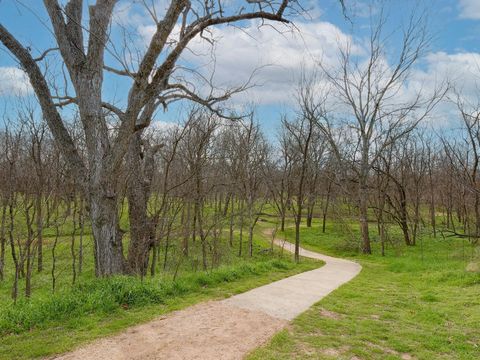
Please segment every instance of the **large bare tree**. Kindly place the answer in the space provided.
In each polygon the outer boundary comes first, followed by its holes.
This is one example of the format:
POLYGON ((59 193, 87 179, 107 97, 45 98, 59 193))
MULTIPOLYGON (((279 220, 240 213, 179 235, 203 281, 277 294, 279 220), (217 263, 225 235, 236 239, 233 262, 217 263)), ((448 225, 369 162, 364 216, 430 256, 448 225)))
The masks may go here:
MULTIPOLYGON (((203 96, 187 81, 180 81, 174 76, 179 60, 191 41, 214 26, 236 23, 241 27, 242 21, 254 19, 287 23, 286 13, 291 1, 241 1, 237 3, 218 1, 195 2, 187 0, 170 1, 162 19, 151 5, 146 5, 155 23, 155 30, 149 44, 139 57, 133 68, 114 56, 116 52, 109 37, 117 0, 97 0, 85 10, 86 4, 81 0, 70 0, 64 5, 56 0, 44 0, 44 6, 50 19, 55 47, 35 57, 27 46, 0 23, 0 41, 18 62, 29 78, 47 123, 73 174, 83 191, 88 202, 95 244, 96 274, 100 276, 122 273, 144 271, 144 251, 128 251, 134 257, 126 261, 123 252, 122 237, 123 231, 119 229, 117 181, 128 149, 137 150, 135 132, 148 126, 157 107, 179 99, 189 99, 210 107, 219 101, 228 97, 233 91, 203 96), (69 85, 75 94, 58 96, 57 89, 53 89, 45 73, 42 63, 48 53, 57 49, 66 71, 69 85), (78 111, 83 127, 87 153, 85 160, 81 157, 57 106, 74 105, 78 111), (130 89, 126 89, 123 109, 106 101, 102 90, 106 72, 130 79, 130 89), (118 125, 114 134, 109 130, 108 117, 114 117, 118 125), (117 60, 107 64, 107 54, 117 60), (129 146, 133 138, 134 144, 129 146)), ((148 232, 132 233, 130 246, 137 247, 150 241, 148 232)), ((134 161, 139 157, 131 156, 129 160, 134 161)), ((138 224, 131 229, 142 229, 138 224)), ((136 208, 144 209, 141 204, 136 208)))

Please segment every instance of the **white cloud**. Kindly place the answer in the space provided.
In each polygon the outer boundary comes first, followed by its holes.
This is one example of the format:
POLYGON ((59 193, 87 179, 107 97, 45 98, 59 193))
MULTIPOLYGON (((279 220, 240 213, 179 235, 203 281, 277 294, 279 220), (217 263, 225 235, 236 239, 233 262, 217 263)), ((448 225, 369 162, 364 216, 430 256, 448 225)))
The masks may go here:
POLYGON ((478 0, 459 0, 460 14, 460 18, 471 19, 480 20, 480 1, 478 0))
POLYGON ((6 96, 10 95, 17 96, 24 96, 30 94, 32 90, 28 77, 23 71, 17 68, 13 67, 0 67, 0 96, 6 96))
POLYGON ((158 120, 154 120, 147 129, 148 134, 149 132, 154 133, 161 132, 161 133, 170 131, 179 128, 180 126, 178 123, 174 122, 170 122, 158 120))
POLYGON ((480 99, 480 54, 471 52, 449 54, 445 52, 435 52, 427 55, 424 64, 423 69, 418 69, 413 73, 410 85, 418 90, 421 87, 427 90, 433 89, 434 85, 443 82, 447 82, 457 92, 461 93, 464 98, 471 100, 480 99))
POLYGON ((437 107, 431 117, 431 122, 436 126, 448 126, 459 116, 457 108, 448 99, 455 96, 453 91, 457 92, 466 101, 470 103, 478 103, 480 100, 480 54, 471 52, 449 54, 445 52, 435 52, 427 55, 425 59, 423 69, 418 69, 413 73, 408 87, 410 92, 413 93, 421 89, 427 93, 432 93, 435 87, 442 83, 448 83, 452 89, 445 100, 437 107))
MULTIPOLYGON (((334 25, 328 22, 318 20, 322 12, 317 0, 308 0, 306 3, 311 21, 296 22, 294 29, 278 24, 269 23, 261 27, 259 21, 250 21, 242 23, 242 28, 231 26, 213 27, 204 32, 203 37, 215 39, 215 49, 213 57, 211 44, 199 35, 193 39, 182 57, 181 64, 200 73, 209 80, 214 70, 213 82, 218 88, 218 95, 225 89, 242 85, 250 79, 252 84, 258 85, 244 93, 235 95, 233 107, 243 103, 269 104, 291 103, 294 85, 303 66, 310 70, 319 59, 326 65, 336 62, 338 43, 350 42, 350 37, 334 25), (252 74, 256 74, 252 80, 252 74)), ((143 9, 128 2, 120 2, 116 17, 116 23, 128 27, 136 32, 139 47, 148 45, 156 27, 143 9)), ((175 76, 189 80, 196 85, 198 90, 210 91, 210 87, 199 84, 200 78, 192 79, 192 72, 177 70, 175 76)), ((169 41, 172 45, 177 40, 180 26, 178 23, 169 41)), ((160 13, 165 8, 163 0, 155 0, 160 13)))
MULTIPOLYGON (((302 66, 308 70, 313 68, 317 61, 322 61, 323 65, 329 66, 336 63, 338 44, 350 42, 350 37, 331 23, 321 22, 297 23, 294 30, 284 27, 258 26, 258 22, 253 21, 242 29, 231 27, 214 28, 211 35, 216 41, 215 48, 214 81, 218 86, 226 88, 246 82, 255 73, 252 83, 259 85, 236 97, 238 101, 246 101, 261 104, 291 103, 294 85, 298 78, 302 66)), ((210 44, 199 37, 193 40, 189 49, 184 55, 183 60, 195 65, 202 73, 209 74, 213 69, 210 44)))
MULTIPOLYGON (((302 66, 309 70, 313 69, 319 60, 325 67, 334 68, 338 63, 338 44, 350 44, 353 54, 358 56, 359 62, 367 54, 361 39, 355 39, 331 23, 317 19, 309 22, 304 21, 296 22, 294 31, 279 24, 272 24, 260 27, 258 20, 243 23, 241 28, 231 26, 213 27, 204 36, 215 40, 214 55, 210 43, 200 37, 195 38, 183 55, 182 64, 203 74, 209 79, 214 69, 213 83, 221 89, 240 85, 247 81, 256 70, 255 76, 252 82, 259 85, 241 94, 236 94, 231 107, 241 108, 242 104, 251 103, 262 105, 294 106, 294 91, 302 66)), ((420 89, 428 95, 432 93, 436 86, 447 80, 468 97, 478 97, 480 84, 480 53, 454 53, 436 52, 430 54, 412 71, 412 75, 407 84, 400 89, 398 100, 412 98, 420 89)), ((142 45, 147 45, 156 28, 146 17, 130 15, 128 19, 141 40, 142 45)), ((462 18, 480 18, 480 0, 458 0, 462 18)), ((443 103, 434 114, 446 122, 457 114, 451 104, 443 103)), ((359 0, 350 4, 355 15, 360 17, 368 15, 373 10, 368 7, 366 2, 359 0)), ((178 70, 174 75, 192 80, 191 73, 178 70)), ((171 41, 178 37, 178 24, 171 41)), ((390 66, 385 59, 385 72, 390 71, 390 66)), ((321 9, 315 8, 315 18, 321 13, 321 9)), ((191 81, 197 86, 197 90, 203 88, 197 81, 191 81)), ((157 0, 160 5, 163 0, 157 0)))

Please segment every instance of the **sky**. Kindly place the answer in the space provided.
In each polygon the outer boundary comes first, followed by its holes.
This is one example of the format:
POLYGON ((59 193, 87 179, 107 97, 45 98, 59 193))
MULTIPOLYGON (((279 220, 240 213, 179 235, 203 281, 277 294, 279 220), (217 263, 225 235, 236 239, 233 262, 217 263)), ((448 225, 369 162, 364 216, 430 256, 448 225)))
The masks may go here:
MULTIPOLYGON (((308 10, 305 16, 294 18, 294 27, 272 26, 259 27, 255 21, 241 23, 243 30, 233 27, 214 28, 209 36, 215 39, 215 66, 212 61, 211 44, 199 38, 195 40, 182 59, 182 64, 195 69, 204 76, 210 77, 214 68, 213 81, 218 92, 229 87, 239 86, 248 81, 255 86, 231 99, 227 105, 240 112, 255 107, 258 120, 266 131, 277 128, 281 113, 295 113, 295 91, 302 68, 312 70, 318 62, 334 68, 338 57, 338 43, 351 42, 362 54, 371 15, 378 11, 378 0, 346 0, 348 20, 344 16, 337 0, 307 0, 303 3, 308 10)), ((480 63, 480 0, 387 0, 388 22, 388 31, 395 33, 405 21, 415 6, 428 11, 429 29, 433 39, 423 59, 415 67, 410 81, 430 85, 447 78, 472 99, 476 99, 479 93, 480 63)), ((41 1, 35 0, 0 0, 0 22, 37 55, 54 45, 49 22, 41 1)), ((116 7, 112 34, 112 42, 117 50, 121 48, 120 30, 126 28, 134 35, 130 40, 137 48, 147 45, 154 28, 153 23, 144 11, 130 1, 122 0, 116 7)), ((0 111, 11 112, 12 104, 20 97, 33 97, 28 79, 5 49, 0 46, 0 111)), ((107 75, 103 90, 105 98, 121 106, 128 91, 129 81, 107 75)), ((156 115, 157 126, 170 122, 181 121, 188 104, 183 103, 170 106, 167 111, 159 111, 156 115)), ((440 127, 455 121, 455 110, 445 104, 440 106, 441 114, 434 119, 440 127)), ((61 66, 50 59, 49 72, 61 78, 61 66)), ((397 39, 394 35, 387 44, 387 50, 394 58, 397 39)), ((197 75, 190 78, 202 92, 208 91, 197 75)), ((160 16, 165 6, 166 0, 155 0, 160 16)), ((114 59, 107 55, 107 62, 115 63, 114 59)), ((228 0, 228 2, 239 2, 244 0, 228 0)), ((192 76, 179 73, 179 76, 192 76)))

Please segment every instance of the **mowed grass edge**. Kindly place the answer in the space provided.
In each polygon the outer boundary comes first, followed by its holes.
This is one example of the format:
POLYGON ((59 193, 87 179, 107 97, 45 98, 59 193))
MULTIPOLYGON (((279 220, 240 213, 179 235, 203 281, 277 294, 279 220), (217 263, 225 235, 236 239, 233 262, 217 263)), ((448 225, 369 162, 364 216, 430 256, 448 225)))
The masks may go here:
MULTIPOLYGON (((332 224, 327 227, 327 232, 322 234, 318 223, 311 228, 302 228, 302 247, 315 251, 356 260, 363 266, 362 272, 355 278, 325 298, 294 320, 291 326, 274 337, 270 343, 249 355, 248 360, 283 359, 432 359, 480 359, 480 274, 465 271, 471 251, 461 239, 444 240, 425 237, 421 246, 387 249, 387 256, 382 257, 377 245, 372 256, 358 255, 348 247, 349 237, 332 224)), ((284 235, 289 242, 294 240, 294 232, 288 228, 284 235)))

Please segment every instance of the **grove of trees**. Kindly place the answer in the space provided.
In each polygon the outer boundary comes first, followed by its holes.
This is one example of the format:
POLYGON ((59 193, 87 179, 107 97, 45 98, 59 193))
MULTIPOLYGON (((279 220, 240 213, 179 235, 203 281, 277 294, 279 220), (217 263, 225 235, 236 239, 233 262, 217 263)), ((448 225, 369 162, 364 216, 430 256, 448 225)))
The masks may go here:
POLYGON ((245 20, 259 19, 270 24, 289 23, 289 16, 303 10, 297 1, 244 1, 240 7, 221 1, 171 1, 162 19, 150 8, 156 29, 145 51, 125 48, 123 52, 136 55, 120 57, 109 36, 116 4, 115 0, 98 0, 86 10, 82 0, 70 0, 64 5, 54 0, 44 0, 56 46, 37 56, 0 23, 0 41, 29 77, 37 102, 17 100, 15 112, 4 116, 0 139, 0 281, 8 281, 6 265, 11 266, 13 299, 19 296, 19 283, 24 281, 25 297, 32 295, 32 273, 49 272, 54 292, 58 275, 58 248, 68 246, 68 261, 73 284, 85 267, 86 252, 92 252, 96 276, 120 275, 154 276, 159 268, 177 270, 185 263, 198 270, 219 266, 232 249, 239 256, 254 256, 254 229, 264 216, 276 216, 280 232, 293 223, 296 235, 295 259, 299 262, 300 225, 312 226, 312 219, 319 219, 325 233, 327 220, 341 223, 350 229, 356 250, 371 254, 373 241, 379 244, 382 254, 396 246, 399 235, 406 246, 414 246, 425 231, 435 236, 460 236, 476 247, 480 234, 480 107, 447 84, 437 84, 432 91, 419 90, 411 97, 400 96, 409 81, 412 69, 424 54, 429 40, 424 16, 413 15, 402 34, 401 45, 394 60, 386 68, 386 38, 383 15, 371 29, 367 56, 360 60, 348 46, 339 46, 340 67, 332 70, 320 62, 312 73, 305 71, 298 82, 295 110, 279 119, 280 129, 274 134, 265 132, 254 112, 240 115, 223 110, 222 103, 247 85, 220 91, 207 81, 208 92, 193 84, 180 58, 195 37, 207 36, 209 28, 229 23, 241 27, 245 20), (441 101, 456 105, 458 116, 455 136, 432 132, 428 124, 435 120, 435 108, 441 101), (180 100, 190 102, 179 123, 163 128, 154 127, 157 110, 180 100), (121 101, 109 103, 102 91, 106 75, 127 78, 128 86, 121 101), (53 54, 64 67, 64 80, 49 79, 47 58, 53 54), (47 268, 44 261, 47 250, 49 259, 47 268))

